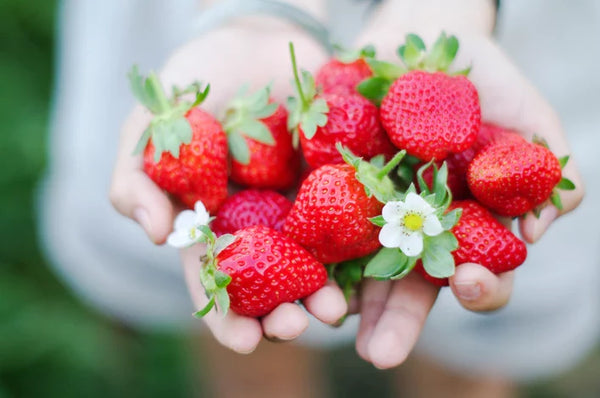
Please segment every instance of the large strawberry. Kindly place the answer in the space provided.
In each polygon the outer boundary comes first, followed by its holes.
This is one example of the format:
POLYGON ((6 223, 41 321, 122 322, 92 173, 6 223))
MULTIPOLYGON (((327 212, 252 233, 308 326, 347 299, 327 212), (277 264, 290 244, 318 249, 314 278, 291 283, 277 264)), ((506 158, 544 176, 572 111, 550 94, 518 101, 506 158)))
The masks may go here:
POLYGON ((253 317, 260 317, 266 315, 282 303, 295 301, 313 293, 324 285, 327 279, 327 273, 323 265, 298 244, 288 237, 268 227, 258 225, 239 230, 233 235, 224 235, 217 239, 207 227, 202 229, 209 249, 199 276, 209 298, 209 304, 196 314, 203 317, 217 302, 221 312, 226 313, 229 307, 238 314, 253 317))
POLYGON ((387 166, 380 169, 351 155, 351 153, 345 152, 345 158, 352 164, 330 164, 322 166, 315 170, 306 178, 301 186, 293 206, 285 222, 283 231, 313 254, 322 263, 335 263, 364 256, 380 247, 378 236, 380 228, 370 222, 371 218, 380 215, 383 205, 378 198, 393 191, 393 184, 386 175, 400 160, 404 153, 393 158, 387 166))
POLYGON ((562 207, 559 196, 556 189, 574 189, 573 183, 567 179, 561 177, 561 169, 566 164, 568 156, 559 160, 546 146, 522 140, 510 143, 502 142, 489 145, 480 152, 469 165, 467 176, 469 187, 475 198, 487 207, 502 216, 516 217, 536 209, 550 199, 558 208, 562 207))
POLYGON ((155 115, 149 126, 144 132, 135 149, 135 153, 144 152, 144 170, 158 186, 181 200, 187 207, 193 207, 197 201, 201 200, 210 212, 215 212, 227 196, 227 143, 225 134, 219 122, 207 112, 197 107, 208 94, 209 86, 201 92, 199 84, 194 84, 182 91, 174 89, 173 99, 168 99, 156 75, 152 73, 146 78, 140 76, 137 67, 133 67, 129 75, 132 90, 137 99, 155 115), (180 101, 179 96, 189 93, 195 95, 195 102, 180 101))
POLYGON ((302 70, 302 82, 298 74, 293 47, 290 42, 290 49, 295 80, 297 96, 289 98, 288 107, 290 114, 288 121, 288 127, 294 131, 295 142, 300 141, 306 161, 313 169, 325 164, 344 163, 341 154, 337 151, 335 146, 338 142, 347 147, 358 156, 369 159, 381 153, 390 159, 396 151, 379 122, 379 116, 377 108, 371 103, 360 95, 352 93, 343 94, 333 93, 318 94, 316 89, 314 80, 308 72, 302 70))
MULTIPOLYGON (((458 249, 452 252, 456 264, 475 263, 482 265, 496 274, 513 270, 525 261, 527 254, 526 245, 509 230, 493 217, 491 213, 476 202, 471 200, 455 201, 450 205, 449 210, 462 208, 462 215, 456 225, 452 228, 452 232, 458 241, 458 249)), ((448 286, 448 278, 435 278, 426 273, 419 262, 415 269, 433 283, 440 286, 448 286)))
POLYGON ((236 97, 228 106, 223 125, 228 138, 229 147, 232 157, 231 172, 230 176, 233 181, 243 185, 256 188, 279 189, 286 189, 292 187, 297 180, 300 167, 300 153, 292 146, 292 136, 287 129, 287 118, 288 114, 284 107, 273 102, 269 99, 270 91, 268 86, 248 95, 246 88, 242 88, 236 97))
POLYGON ((243 190, 227 198, 217 213, 215 219, 211 225, 213 232, 219 236, 228 233, 233 233, 240 229, 256 225, 261 225, 269 227, 278 231, 281 231, 287 215, 293 204, 286 198, 277 192, 266 190, 251 190, 243 190))
POLYGON ((422 40, 417 35, 407 35, 406 44, 399 48, 399 53, 408 70, 381 62, 370 62, 376 76, 359 85, 359 91, 376 100, 382 98, 380 110, 381 122, 394 145, 407 151, 411 155, 425 161, 433 159, 442 160, 450 154, 466 150, 474 142, 480 127, 481 114, 478 94, 476 88, 464 75, 469 70, 450 74, 447 69, 458 51, 458 41, 454 36, 448 37, 442 34, 428 55, 422 40), (391 87, 388 83, 393 80, 391 87))
POLYGON ((371 58, 375 56, 375 49, 371 46, 367 46, 358 51, 354 51, 340 50, 336 56, 320 67, 315 76, 316 85, 321 88, 324 92, 351 93, 356 93, 356 86, 363 80, 372 76, 372 72, 365 58, 371 58))

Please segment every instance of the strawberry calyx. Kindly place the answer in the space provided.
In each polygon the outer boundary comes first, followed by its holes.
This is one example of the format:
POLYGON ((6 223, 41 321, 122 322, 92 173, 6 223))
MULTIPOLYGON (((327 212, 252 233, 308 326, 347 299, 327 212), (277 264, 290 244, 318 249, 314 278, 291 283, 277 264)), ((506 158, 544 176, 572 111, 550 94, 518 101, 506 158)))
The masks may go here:
POLYGON ((332 47, 334 47, 335 55, 335 59, 344 64, 349 64, 354 62, 360 59, 364 59, 366 60, 375 58, 376 52, 376 48, 372 45, 367 45, 359 49, 349 49, 337 44, 332 47))
POLYGON ((289 47, 294 77, 293 84, 297 97, 288 97, 287 104, 289 113, 288 120, 288 130, 292 131, 294 148, 298 148, 300 128, 306 139, 312 139, 316 133, 318 127, 324 127, 328 120, 327 115, 329 108, 325 99, 317 97, 317 90, 314 78, 308 71, 301 70, 302 80, 299 75, 293 43, 289 42, 289 47))
POLYGON ((203 90, 199 82, 195 82, 183 89, 173 87, 173 95, 169 100, 156 74, 151 71, 147 77, 140 75, 137 65, 134 65, 128 75, 132 92, 140 103, 150 110, 154 117, 147 128, 143 133, 134 150, 134 154, 139 154, 144 150, 151 138, 154 145, 154 161, 159 162, 163 152, 168 152, 178 159, 181 144, 190 144, 192 138, 192 128, 185 116, 188 111, 202 103, 209 93, 210 85, 206 85, 203 90), (194 94, 194 101, 182 101, 181 97, 188 94, 194 94))
POLYGON ((383 155, 379 155, 374 157, 368 162, 355 155, 347 148, 338 142, 335 147, 341 154, 345 162, 354 167, 356 171, 355 177, 363 186, 368 197, 374 196, 382 204, 399 197, 399 192, 396 191, 394 183, 389 176, 392 170, 398 166, 406 154, 405 150, 399 151, 389 162, 385 163, 385 159, 383 155))
POLYGON ((227 274, 219 270, 218 271, 216 258, 218 254, 235 240, 235 236, 230 234, 224 234, 217 238, 210 228, 204 224, 198 227, 202 231, 202 236, 198 238, 198 242, 207 244, 206 253, 199 259, 202 265, 200 269, 200 280, 209 301, 203 308, 194 313, 195 317, 200 318, 206 315, 216 305, 219 312, 225 317, 230 307, 230 299, 227 291, 227 287, 233 278, 227 274))
POLYGON ((421 167, 416 174, 420 191, 418 195, 416 186, 412 183, 407 190, 395 199, 386 203, 381 216, 371 218, 371 222, 381 227, 380 240, 384 246, 369 262, 364 271, 364 276, 374 278, 378 280, 401 279, 410 273, 420 259, 425 270, 430 275, 437 278, 447 278, 455 273, 455 262, 451 253, 458 248, 458 242, 451 230, 457 223, 462 213, 460 208, 447 212, 452 200, 452 194, 447 184, 448 170, 445 161, 439 169, 432 161, 421 167), (422 247, 420 251, 408 250, 405 244, 409 236, 417 235, 422 247), (433 182, 431 190, 422 176, 429 167, 433 167, 433 182), (396 234, 404 235, 401 240, 396 234))
POLYGON ((459 46, 459 42, 455 36, 448 36, 442 32, 429 52, 421 38, 415 34, 406 34, 405 43, 397 48, 397 54, 404 65, 400 65, 375 59, 366 59, 374 75, 362 81, 357 87, 358 92, 366 98, 379 105, 389 90, 392 83, 401 76, 409 71, 418 70, 429 72, 443 72, 450 75, 468 75, 471 67, 455 72, 449 72, 449 68, 457 53, 459 46))
POLYGON ((227 106, 224 117, 222 121, 224 130, 227 135, 229 149, 235 160, 244 165, 250 164, 250 151, 245 138, 250 138, 263 144, 271 146, 275 145, 274 137, 268 127, 260 120, 272 116, 277 110, 278 104, 270 101, 270 84, 252 93, 248 93, 248 85, 242 86, 234 98, 227 106))

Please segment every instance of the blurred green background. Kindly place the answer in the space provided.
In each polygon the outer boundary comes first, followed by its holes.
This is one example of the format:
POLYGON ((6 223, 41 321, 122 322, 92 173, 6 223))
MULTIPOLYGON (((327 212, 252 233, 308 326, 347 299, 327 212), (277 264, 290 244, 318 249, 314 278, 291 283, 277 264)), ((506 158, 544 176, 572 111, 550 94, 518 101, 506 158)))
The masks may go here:
MULTIPOLYGON (((56 0, 38 0, 22 1, 0 0, 0 83, 2 132, 0 138, 0 397, 121 397, 150 397, 202 395, 203 388, 198 389, 198 370, 192 370, 192 352, 186 336, 172 333, 150 333, 131 330, 106 318, 81 304, 56 278, 48 267, 37 244, 34 204, 36 184, 44 169, 49 105, 52 87, 56 0)), ((336 397, 386 396, 390 393, 383 382, 391 374, 378 371, 358 360, 350 346, 327 354, 327 364, 336 397)), ((562 376, 521 387, 523 397, 600 397, 600 354, 596 353, 575 369, 562 376)))

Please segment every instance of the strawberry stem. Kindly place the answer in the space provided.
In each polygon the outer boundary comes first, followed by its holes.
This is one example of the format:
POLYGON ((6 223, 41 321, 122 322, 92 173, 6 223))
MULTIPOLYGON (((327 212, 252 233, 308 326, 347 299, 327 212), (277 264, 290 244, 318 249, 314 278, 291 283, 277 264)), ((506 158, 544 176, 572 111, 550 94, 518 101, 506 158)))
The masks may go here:
POLYGON ((402 160, 406 154, 406 150, 401 150, 403 151, 398 152, 384 167, 380 169, 376 176, 378 179, 382 179, 382 178, 390 173, 402 160))
POLYGON ((157 101, 160 113, 165 113, 169 111, 172 105, 169 102, 161 84, 158 78, 154 72, 150 72, 147 81, 151 86, 155 94, 155 98, 157 101))
POLYGON ((306 110, 310 105, 306 99, 304 94, 299 76, 296 59, 295 54, 294 46, 292 42, 289 42, 289 48, 290 52, 293 71, 294 75, 294 79, 302 105, 302 110, 306 110))

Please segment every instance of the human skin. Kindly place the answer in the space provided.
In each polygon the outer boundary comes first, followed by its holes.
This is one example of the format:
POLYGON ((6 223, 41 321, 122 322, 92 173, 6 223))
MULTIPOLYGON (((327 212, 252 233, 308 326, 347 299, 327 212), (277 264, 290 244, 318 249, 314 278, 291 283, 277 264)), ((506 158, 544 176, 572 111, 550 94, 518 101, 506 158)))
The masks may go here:
MULTIPOLYGON (((561 156, 568 153, 568 146, 556 114, 506 57, 490 37, 494 19, 493 5, 487 0, 390 0, 383 3, 359 39, 359 44, 374 43, 383 58, 394 59, 394 51, 406 32, 418 32, 430 44, 442 29, 457 35, 462 43, 456 65, 474 64, 470 77, 480 91, 483 119, 522 131, 528 137, 535 132, 544 136, 554 151, 561 156)), ((291 92, 289 81, 291 73, 287 44, 293 40, 301 67, 313 71, 328 58, 322 47, 305 33, 283 21, 268 17, 246 17, 196 38, 174 52, 161 71, 160 76, 165 88, 175 84, 183 86, 194 80, 211 83, 211 93, 202 107, 218 116, 241 84, 251 82, 254 88, 272 82, 273 99, 282 102, 291 92)), ((413 347, 439 290, 416 274, 399 281, 368 281, 364 284, 359 301, 361 321, 356 343, 358 355, 380 368, 394 367, 403 362, 413 347)), ((111 201, 118 211, 138 222, 155 244, 163 244, 171 230, 177 207, 142 171, 142 157, 130 155, 136 142, 150 119, 148 112, 138 106, 132 112, 123 126, 110 192, 111 201)), ((273 340, 294 340, 309 326, 306 312, 297 304, 285 303, 261 319, 243 317, 231 312, 225 318, 213 311, 203 318, 211 332, 222 345, 240 353, 252 353, 264 335, 273 340)), ((451 289, 464 307, 476 311, 490 311, 507 304, 512 288, 513 272, 496 276, 478 264, 462 264, 450 280, 451 289)), ((348 311, 341 290, 332 284, 328 284, 302 302, 308 312, 325 323, 334 324, 348 311)), ((203 247, 197 246, 182 251, 181 259, 190 294, 198 309, 204 306, 206 298, 197 276, 203 247)), ((521 232, 529 243, 536 241, 559 213, 549 206, 538 220, 529 215, 520 221, 521 232)), ((583 196, 583 186, 574 162, 569 162, 564 174, 574 181, 579 189, 562 195, 565 208, 561 215, 576 207, 583 196)), ((321 1, 303 2, 315 14, 325 13, 321 1)))

